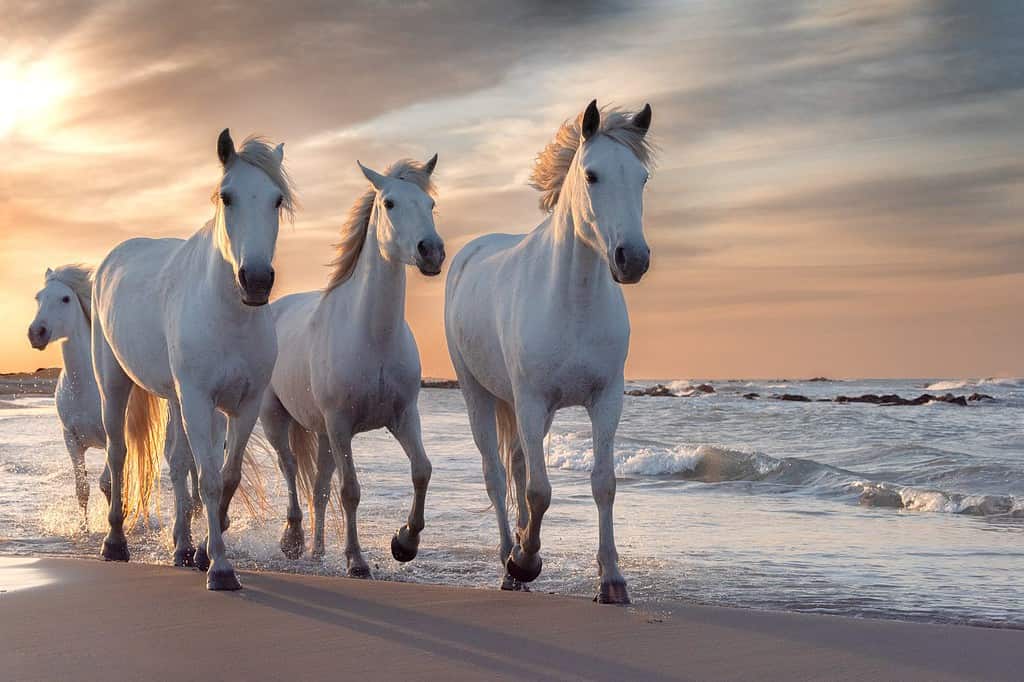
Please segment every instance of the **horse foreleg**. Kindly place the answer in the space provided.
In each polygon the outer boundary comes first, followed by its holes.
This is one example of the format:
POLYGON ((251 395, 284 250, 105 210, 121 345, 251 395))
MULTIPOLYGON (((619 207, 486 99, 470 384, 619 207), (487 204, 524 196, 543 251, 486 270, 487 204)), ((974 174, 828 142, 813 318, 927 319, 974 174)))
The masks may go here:
POLYGON ((391 550, 394 558, 402 563, 410 561, 416 556, 421 532, 425 525, 424 516, 425 498, 431 475, 432 467, 423 447, 419 412, 416 403, 411 403, 390 429, 402 447, 409 460, 414 493, 412 505, 405 525, 396 532, 392 539, 391 550))
POLYGON ((84 517, 87 517, 89 494, 89 485, 85 463, 85 453, 86 449, 72 432, 64 429, 64 439, 71 460, 73 472, 75 479, 76 496, 84 517))
MULTIPOLYGON (((198 469, 201 494, 206 511, 209 531, 205 555, 210 562, 207 578, 207 588, 211 590, 236 590, 241 588, 231 564, 227 559, 222 534, 220 512, 223 484, 221 469, 223 459, 223 445, 215 446, 214 439, 216 422, 214 405, 210 397, 202 392, 181 387, 180 402, 186 435, 198 469)), ((196 552, 196 562, 200 563, 200 551, 196 552)))
POLYGON ((362 554, 358 538, 356 515, 361 493, 352 455, 351 444, 352 435, 351 428, 346 424, 328 423, 330 445, 341 480, 341 497, 346 526, 345 545, 345 552, 348 564, 348 576, 353 577, 367 578, 371 577, 370 569, 362 554))
POLYGON ((542 568, 542 560, 539 554, 541 543, 540 536, 542 519, 551 502, 551 487, 548 479, 544 454, 544 437, 551 418, 551 412, 542 401, 533 397, 516 396, 515 403, 519 437, 526 459, 527 475, 525 495, 529 516, 525 529, 521 531, 518 544, 514 546, 506 563, 506 569, 513 578, 522 582, 529 582, 537 578, 542 568))
POLYGON ((622 407, 622 387, 621 383, 604 392, 588 409, 592 425, 594 464, 591 476, 592 493, 598 509, 599 523, 599 548, 597 556, 601 582, 596 600, 602 603, 630 603, 627 587, 618 565, 618 556, 614 538, 613 517, 613 507, 616 490, 616 481, 614 467, 614 441, 622 407))
POLYGON ((229 508, 234 495, 240 485, 242 476, 242 466, 246 447, 258 417, 261 395, 256 399, 244 402, 235 414, 228 419, 226 455, 222 471, 223 483, 223 491, 220 503, 219 512, 222 532, 230 528, 229 508))

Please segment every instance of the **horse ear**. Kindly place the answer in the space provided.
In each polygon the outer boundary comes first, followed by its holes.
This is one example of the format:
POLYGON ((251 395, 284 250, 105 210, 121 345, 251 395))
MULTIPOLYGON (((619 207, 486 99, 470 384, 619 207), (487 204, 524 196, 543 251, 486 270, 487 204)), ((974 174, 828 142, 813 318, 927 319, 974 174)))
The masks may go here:
POLYGON ((227 127, 220 133, 217 144, 217 153, 222 165, 226 167, 235 155, 235 147, 227 127))
POLYGON ((652 111, 650 104, 648 102, 642 110, 633 116, 632 120, 632 124, 641 130, 645 135, 651 125, 652 111))
POLYGON ((436 153, 424 164, 424 169, 429 176, 434 172, 437 162, 438 158, 438 154, 436 153))
POLYGON ((48 277, 52 275, 53 274, 53 270, 51 268, 47 268, 45 275, 45 277, 48 277))
POLYGON ((581 128, 582 138, 586 140, 590 139, 597 132, 600 122, 600 113, 597 106, 596 99, 591 101, 584 113, 581 128))
POLYGON ((274 155, 277 160, 278 164, 283 163, 284 155, 284 143, 282 142, 277 145, 274 150, 274 155))
POLYGON ((376 190, 381 190, 384 183, 384 176, 365 166, 357 160, 357 163, 368 181, 373 185, 376 190))

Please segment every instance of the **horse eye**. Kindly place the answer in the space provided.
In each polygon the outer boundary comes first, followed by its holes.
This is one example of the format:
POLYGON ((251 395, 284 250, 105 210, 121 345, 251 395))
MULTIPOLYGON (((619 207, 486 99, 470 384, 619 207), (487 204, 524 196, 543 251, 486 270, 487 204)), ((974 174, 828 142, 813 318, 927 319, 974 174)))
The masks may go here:
POLYGON ((276 201, 275 206, 275 208, 280 209, 283 203, 283 196, 279 196, 276 201))
POLYGON ((221 199, 225 207, 226 206, 230 206, 232 202, 231 195, 226 193, 221 193, 221 199))
POLYGON ((586 171, 585 177, 588 184, 594 184, 598 182, 598 177, 594 172, 590 171, 586 171))
POLYGON ((64 303, 66 304, 70 302, 70 300, 69 296, 66 296, 62 297, 62 303, 64 303))
POLYGON ((394 202, 389 199, 384 200, 384 205, 387 210, 391 210, 394 206, 394 202))

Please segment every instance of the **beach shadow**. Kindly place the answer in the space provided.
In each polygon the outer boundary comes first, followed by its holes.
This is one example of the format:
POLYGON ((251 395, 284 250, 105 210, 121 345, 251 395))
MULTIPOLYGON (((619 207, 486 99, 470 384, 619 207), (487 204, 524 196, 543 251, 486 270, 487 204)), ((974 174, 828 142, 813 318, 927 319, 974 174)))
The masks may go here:
MULTIPOLYGON (((653 680, 680 679, 661 675, 653 671, 582 653, 516 635, 511 630, 515 625, 510 621, 508 630, 497 630, 316 587, 284 580, 267 574, 254 574, 246 584, 247 601, 297 616, 316 620, 329 625, 392 641, 401 646, 414 648, 429 654, 476 666, 492 675, 514 676, 523 679, 563 680, 569 678, 620 680, 640 679, 653 680)), ((614 650, 615 641, 607 641, 593 643, 614 650)))

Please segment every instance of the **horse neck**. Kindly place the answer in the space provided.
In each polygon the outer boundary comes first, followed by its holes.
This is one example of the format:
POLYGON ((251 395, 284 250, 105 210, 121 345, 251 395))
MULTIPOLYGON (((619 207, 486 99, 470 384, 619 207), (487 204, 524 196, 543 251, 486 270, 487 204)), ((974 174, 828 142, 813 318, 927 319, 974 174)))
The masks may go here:
POLYGON ((79 386, 83 381, 87 382, 94 381, 90 347, 91 349, 91 329, 83 311, 78 306, 73 312, 73 319, 69 333, 61 346, 63 362, 63 371, 70 381, 72 386, 79 386))
POLYGON ((575 221, 567 196, 565 201, 560 201, 551 215, 546 232, 550 241, 551 255, 552 291, 560 293, 575 302, 583 302, 602 296, 615 286, 610 274, 608 264, 593 246, 580 239, 576 232, 575 221))
POLYGON ((348 312, 346 324, 366 330, 372 339, 386 339, 400 328, 405 316, 406 277, 404 264, 387 260, 381 255, 375 216, 368 225, 366 236, 351 278, 346 284, 328 293, 327 298, 329 304, 336 306, 344 304, 348 312))

